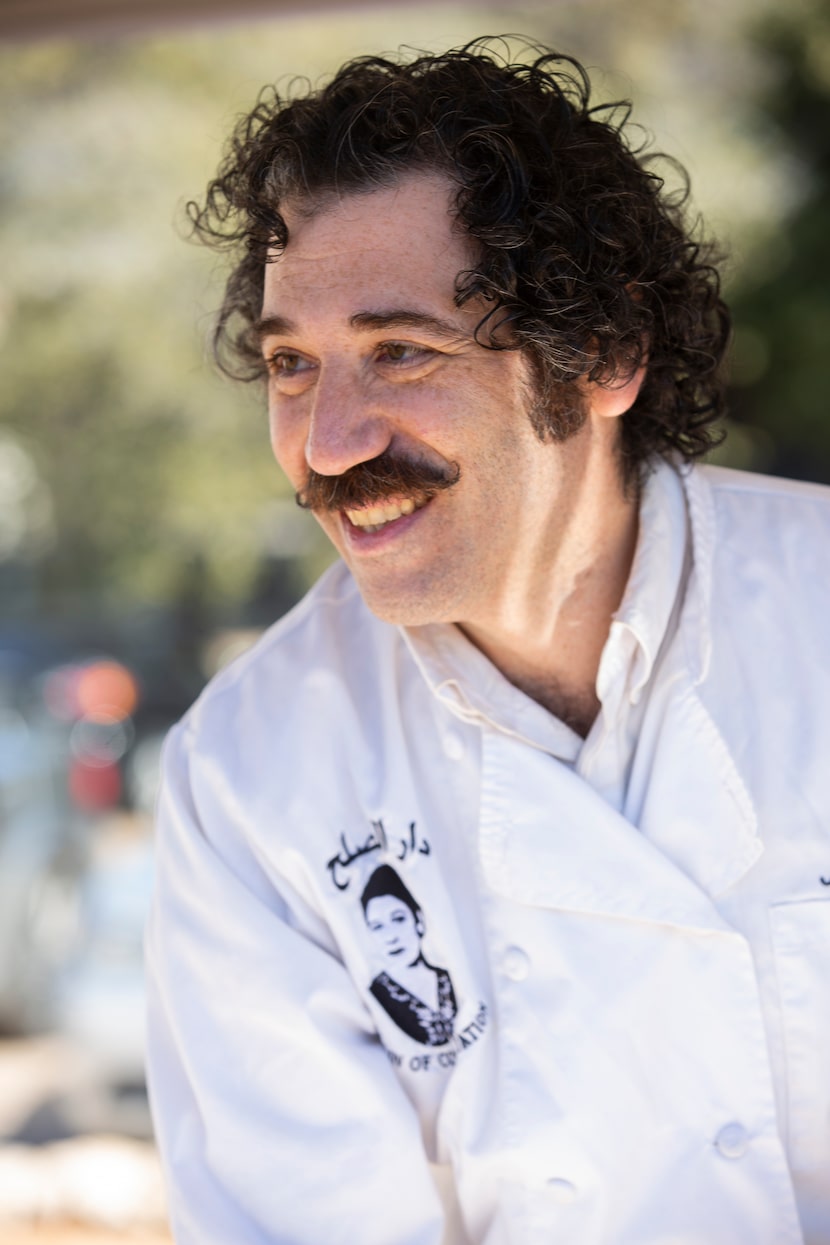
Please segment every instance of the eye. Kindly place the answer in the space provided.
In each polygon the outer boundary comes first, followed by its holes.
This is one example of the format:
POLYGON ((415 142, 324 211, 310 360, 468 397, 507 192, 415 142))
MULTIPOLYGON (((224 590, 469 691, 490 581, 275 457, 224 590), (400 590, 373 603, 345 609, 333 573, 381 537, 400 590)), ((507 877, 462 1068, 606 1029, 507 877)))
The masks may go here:
POLYGON ((432 349, 410 343, 400 342, 386 342, 378 347, 378 353, 382 362, 387 362, 394 365, 404 366, 425 361, 435 353, 432 349))
POLYGON ((312 366, 311 361, 303 355, 299 355, 293 350, 276 350, 273 355, 269 355, 265 361, 269 371, 286 376, 296 376, 296 372, 304 372, 312 366))
POLYGON ((308 379, 307 374, 312 371, 315 366, 312 360, 297 352, 286 349, 280 349, 266 356, 266 365, 269 375, 289 386, 308 379))

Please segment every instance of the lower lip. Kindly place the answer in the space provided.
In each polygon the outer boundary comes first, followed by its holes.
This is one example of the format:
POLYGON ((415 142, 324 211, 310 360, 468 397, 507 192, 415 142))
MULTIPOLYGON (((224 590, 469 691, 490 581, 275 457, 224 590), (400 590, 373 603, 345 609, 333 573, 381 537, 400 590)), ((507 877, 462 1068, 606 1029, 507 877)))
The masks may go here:
POLYGON ((352 523, 343 512, 340 516, 342 529, 350 549, 357 553, 366 554, 381 551, 406 533, 419 521, 432 502, 428 502, 408 515, 404 515, 383 525, 378 531, 371 532, 352 523))

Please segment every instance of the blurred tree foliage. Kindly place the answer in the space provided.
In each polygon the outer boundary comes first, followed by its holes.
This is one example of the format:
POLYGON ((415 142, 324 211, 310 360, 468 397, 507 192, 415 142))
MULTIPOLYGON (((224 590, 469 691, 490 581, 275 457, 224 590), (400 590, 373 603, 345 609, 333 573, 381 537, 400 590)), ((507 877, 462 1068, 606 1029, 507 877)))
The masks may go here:
POLYGON ((127 43, 42 45, 4 54, 0 76, 0 134, 5 155, 0 186, 0 227, 4 263, 2 432, 33 462, 48 501, 35 516, 34 530, 21 533, 20 557, 28 553, 37 566, 37 598, 43 610, 85 601, 164 600, 174 595, 193 558, 206 558, 206 594, 243 594, 262 549, 255 536, 262 505, 280 495, 280 479, 267 452, 267 434, 259 404, 219 381, 203 363, 204 347, 196 320, 209 292, 211 260, 178 237, 176 195, 203 182, 210 139, 202 122, 214 83, 198 57, 172 57, 166 43, 144 56, 138 46, 127 43))
POLYGON ((732 300, 736 323, 732 411, 741 433, 752 441, 761 466, 781 474, 830 483, 830 189, 830 4, 826 0, 781 8, 759 25, 757 35, 774 72, 762 103, 764 119, 777 127, 780 145, 792 155, 796 202, 757 264, 742 270, 732 300))

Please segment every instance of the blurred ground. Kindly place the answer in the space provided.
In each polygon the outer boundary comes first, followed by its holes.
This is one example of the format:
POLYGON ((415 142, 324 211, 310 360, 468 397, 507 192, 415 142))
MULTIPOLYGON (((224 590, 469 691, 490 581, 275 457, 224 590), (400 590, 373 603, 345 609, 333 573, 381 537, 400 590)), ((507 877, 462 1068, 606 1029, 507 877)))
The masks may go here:
POLYGON ((82 1225, 62 1224, 58 1223, 49 1226, 26 1228, 4 1228, 3 1241, 5 1245, 88 1245, 122 1245, 126 1241, 135 1242, 139 1245, 169 1245, 171 1237, 165 1232, 157 1233, 138 1231, 127 1236, 123 1231, 115 1232, 101 1231, 82 1225))
POLYGON ((170 713, 145 690, 141 709, 136 675, 109 656, 67 655, 50 641, 40 651, 25 634, 0 634, 0 1243, 142 1241, 150 1245, 168 1242, 163 1184, 154 1144, 144 1077, 144 1028, 143 931, 152 891, 153 861, 152 810, 158 778, 158 758, 170 713))
POLYGON ((146 1095, 140 1081, 118 1082, 111 1065, 85 1037, 64 1033, 0 1041, 0 1240, 3 1245, 109 1245, 115 1241, 136 1241, 145 1245, 169 1245, 162 1177, 152 1139, 146 1095))
POLYGON ((166 1228, 162 1181, 154 1146, 149 1139, 83 1131, 85 1122, 101 1118, 101 1092, 92 1058, 79 1045, 59 1036, 0 1042, 0 1206, 0 1239, 4 1245, 73 1245, 133 1241, 151 1245, 166 1245, 171 1240, 166 1228), (41 1143, 20 1141, 27 1136, 43 1138, 41 1143))

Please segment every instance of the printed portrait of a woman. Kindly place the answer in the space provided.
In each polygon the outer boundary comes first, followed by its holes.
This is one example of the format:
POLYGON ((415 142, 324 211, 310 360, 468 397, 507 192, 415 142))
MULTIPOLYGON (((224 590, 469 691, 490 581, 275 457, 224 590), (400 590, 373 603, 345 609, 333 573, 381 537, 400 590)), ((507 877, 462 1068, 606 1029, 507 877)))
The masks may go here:
POLYGON ((382 864, 371 875, 361 895, 361 902, 367 928, 376 948, 389 965, 372 980, 370 991, 399 1028, 417 1042, 431 1046, 442 1046, 452 1039, 457 1006, 451 980, 448 971, 427 962, 422 949, 425 925, 421 908, 394 869, 382 864))

